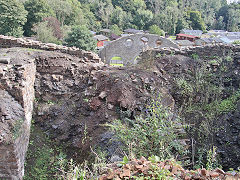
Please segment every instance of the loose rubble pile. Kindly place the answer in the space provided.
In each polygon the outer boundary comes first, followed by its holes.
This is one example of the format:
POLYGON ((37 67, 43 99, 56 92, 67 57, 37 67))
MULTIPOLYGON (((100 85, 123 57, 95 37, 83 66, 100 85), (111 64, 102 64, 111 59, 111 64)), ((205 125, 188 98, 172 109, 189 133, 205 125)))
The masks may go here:
POLYGON ((234 172, 228 173, 230 172, 224 172, 223 170, 219 169, 212 170, 212 171, 204 169, 190 170, 186 170, 174 161, 172 160, 168 160, 156 162, 152 162, 143 157, 140 159, 134 159, 123 166, 119 167, 119 164, 115 163, 110 166, 107 173, 103 174, 98 180, 109 180, 113 179, 117 180, 124 179, 137 179, 141 177, 143 179, 172 179, 177 180, 181 179, 186 180, 214 180, 212 179, 221 180, 240 180, 240 173, 234 172))

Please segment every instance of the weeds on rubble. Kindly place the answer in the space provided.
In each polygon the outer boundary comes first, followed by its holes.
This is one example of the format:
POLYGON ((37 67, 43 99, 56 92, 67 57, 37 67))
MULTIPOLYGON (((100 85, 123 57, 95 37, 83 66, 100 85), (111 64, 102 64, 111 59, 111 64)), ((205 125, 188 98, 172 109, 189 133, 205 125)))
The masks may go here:
POLYGON ((232 62, 233 60, 234 59, 230 56, 226 56, 225 58, 227 62, 232 62))
POLYGON ((197 54, 192 54, 192 58, 195 60, 199 60, 199 55, 197 54))
POLYGON ((207 154, 207 159, 206 168, 210 170, 212 170, 218 167, 219 166, 217 158, 217 154, 216 152, 217 148, 214 146, 213 145, 212 149, 209 150, 207 154))
POLYGON ((30 138, 29 148, 27 154, 25 165, 25 169, 26 169, 25 173, 24 180, 31 180, 35 179, 46 180, 52 179, 65 180, 78 180, 97 179, 99 174, 103 171, 106 171, 106 163, 105 154, 101 152, 94 152, 91 147, 92 154, 94 155, 94 162, 90 163, 86 161, 81 165, 77 165, 73 160, 68 158, 66 154, 63 151, 62 147, 56 145, 48 138, 46 134, 43 133, 41 129, 33 124, 31 130, 33 132, 30 138))

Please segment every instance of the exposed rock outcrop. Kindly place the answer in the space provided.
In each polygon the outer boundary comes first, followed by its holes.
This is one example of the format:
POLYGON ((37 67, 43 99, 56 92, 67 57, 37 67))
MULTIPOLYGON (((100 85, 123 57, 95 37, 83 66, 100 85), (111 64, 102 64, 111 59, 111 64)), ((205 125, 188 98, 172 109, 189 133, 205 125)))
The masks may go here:
MULTIPOLYGON (((229 82, 232 89, 238 89, 240 80, 239 76, 240 70, 239 68, 240 60, 239 56, 240 46, 226 46, 222 45, 199 47, 184 50, 174 49, 162 49, 144 52, 139 60, 140 65, 136 67, 120 68, 105 66, 94 53, 82 51, 74 48, 56 47, 52 45, 42 44, 36 42, 0 36, 0 47, 5 47, 5 49, 1 49, 0 62, 0 163, 0 177, 7 179, 21 179, 23 175, 23 164, 28 142, 31 118, 33 108, 34 90, 36 95, 34 116, 35 122, 39 125, 57 142, 65 145, 74 151, 86 157, 89 151, 89 147, 101 143, 105 144, 111 134, 106 132, 106 128, 102 125, 107 122, 111 122, 120 116, 119 112, 126 113, 131 118, 145 110, 145 105, 152 96, 160 93, 162 96, 162 103, 174 109, 176 108, 175 103, 180 104, 184 102, 178 98, 177 94, 172 93, 173 83, 176 77, 184 75, 191 77, 191 73, 199 66, 199 62, 193 60, 197 58, 206 60, 210 56, 229 56, 232 60, 233 64, 224 73, 224 77, 231 77, 232 80, 226 82, 225 87, 227 87, 229 82)), ((238 125, 239 115, 238 110, 227 117, 226 129, 229 129, 231 137, 228 142, 234 142, 234 149, 240 145, 236 138, 239 132, 238 125), (229 128, 234 125, 237 128, 229 128)), ((213 72, 218 72, 218 66, 215 62, 207 67, 213 72)), ((199 97, 194 97, 195 100, 200 102, 199 97)), ((228 151, 225 145, 223 148, 224 152, 228 151)), ((231 158, 236 158, 234 153, 231 158)))
POLYGON ((0 179, 22 179, 24 172, 24 165, 25 155, 27 150, 30 132, 30 128, 33 108, 34 90, 34 83, 35 79, 36 67, 34 63, 34 59, 30 58, 18 57, 8 54, 9 64, 5 64, 0 63, 0 121, 0 179))

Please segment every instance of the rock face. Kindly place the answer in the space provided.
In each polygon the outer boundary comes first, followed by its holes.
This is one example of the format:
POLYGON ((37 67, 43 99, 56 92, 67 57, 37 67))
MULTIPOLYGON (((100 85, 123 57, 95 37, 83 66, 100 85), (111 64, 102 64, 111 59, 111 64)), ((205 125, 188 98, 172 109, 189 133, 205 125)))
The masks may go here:
POLYGON ((17 58, 13 57, 9 57, 10 61, 9 64, 5 64, 0 63, 0 130, 0 179, 22 179, 24 172, 24 160, 28 145, 33 107, 34 91, 34 85, 36 69, 33 59, 17 58))
POLYGON ((239 99, 238 104, 236 111, 229 113, 228 114, 223 116, 219 119, 220 123, 225 127, 216 134, 216 139, 223 164, 223 168, 228 169, 226 168, 231 167, 237 169, 240 165, 239 161, 240 157, 240 101, 239 99))
MULTIPOLYGON (((196 81, 199 76, 195 76, 196 72, 199 72, 199 67, 204 67, 205 71, 211 78, 207 81, 209 82, 219 89, 221 88, 221 93, 217 102, 221 103, 222 112, 217 114, 209 121, 205 115, 209 115, 208 111, 210 107, 203 112, 200 108, 202 102, 207 98, 208 104, 211 104, 212 96, 208 96, 198 89, 197 93, 191 96, 192 109, 194 109, 194 104, 197 105, 196 113, 189 113, 188 116, 183 117, 190 123, 194 123, 198 124, 196 129, 200 129, 201 122, 207 122, 211 124, 209 128, 209 125, 202 133, 202 137, 206 143, 209 142, 209 145, 217 147, 217 152, 220 157, 220 162, 225 170, 232 168, 238 169, 240 166, 239 156, 240 158, 240 148, 239 135, 240 131, 239 127, 240 119, 239 113, 240 109, 240 96, 235 94, 239 94, 240 84, 240 46, 233 46, 217 45, 219 46, 207 47, 197 47, 189 49, 183 49, 180 51, 168 48, 157 50, 150 50, 143 53, 139 60, 140 64, 143 68, 151 68, 155 72, 161 74, 162 77, 167 80, 171 94, 175 101, 177 107, 183 107, 187 109, 186 102, 189 101, 188 90, 192 91, 196 90, 196 87, 191 87, 192 84, 196 85, 196 81), (183 79, 187 81, 183 85, 183 90, 185 87, 185 92, 182 92, 174 90, 176 82, 183 79), (233 95, 235 95, 234 105, 232 101, 233 100, 225 101, 233 95), (237 108, 228 109, 229 105, 237 108), (212 132, 206 135, 209 129, 212 132), (200 111, 204 115, 198 115, 200 111), (207 140, 212 138, 211 142, 207 140)), ((201 79, 200 85, 203 85, 204 79, 201 79)), ((203 76, 203 70, 199 75, 203 76)), ((216 112, 219 109, 215 109, 216 112)))
MULTIPOLYGON (((51 52, 28 49, 15 48, 1 50, 1 54, 8 59, 7 63, 1 63, 0 75, 1 79, 0 89, 1 91, 1 127, 1 143, 0 147, 1 153, 1 160, 0 177, 12 179, 21 179, 23 175, 23 165, 28 143, 31 118, 33 110, 34 93, 35 91, 35 103, 34 120, 39 125, 57 142, 65 145, 74 151, 78 150, 82 156, 87 155, 90 147, 99 143, 103 145, 109 137, 106 133, 106 128, 102 125, 119 117, 119 112, 126 113, 129 117, 140 113, 145 107, 146 102, 152 97, 152 93, 161 93, 164 98, 164 103, 174 109, 174 101, 168 91, 164 86, 162 79, 152 72, 144 71, 137 68, 112 68, 100 63, 92 62, 86 58, 80 58, 57 52, 51 52)), ((109 159, 117 159, 112 148, 109 159)))
MULTIPOLYGON (((87 62, 82 62, 80 59, 69 56, 62 56, 62 54, 45 53, 36 57, 37 73, 35 86, 36 92, 36 99, 38 99, 36 106, 35 122, 37 123, 54 138, 56 142, 63 144, 67 144, 71 149, 80 150, 84 153, 90 151, 90 146, 94 146, 99 142, 105 143, 106 139, 105 133, 106 129, 103 124, 113 121, 119 117, 119 112, 125 113, 129 112, 129 116, 133 116, 140 113, 145 107, 146 102, 152 97, 152 93, 161 93, 165 99, 164 103, 174 108, 174 102, 164 85, 164 81, 152 72, 148 72, 137 68, 131 69, 106 67, 102 64, 87 62)), ((115 156, 111 152, 111 156, 115 156)))
MULTIPOLYGON (((198 54, 198 57, 207 57, 211 51, 211 47, 201 47, 182 51, 175 49, 164 49, 153 51, 153 54, 145 52, 139 60, 141 64, 137 67, 119 68, 110 67, 105 65, 95 57, 93 53, 85 52, 80 55, 74 54, 74 50, 69 51, 68 54, 59 52, 51 51, 50 45, 48 45, 47 51, 23 48, 0 49, 0 146, 0 179, 21 179, 23 175, 23 165, 28 143, 31 120, 33 109, 34 93, 35 91, 35 104, 34 117, 36 124, 42 127, 55 141, 68 147, 73 151, 80 153, 82 157, 88 155, 91 146, 98 144, 101 146, 109 145, 107 142, 111 135, 103 125, 107 122, 111 122, 123 115, 132 118, 144 111, 146 103, 155 95, 162 94, 162 103, 172 109, 176 108, 175 103, 181 103, 179 99, 174 100, 171 92, 174 79, 182 74, 186 74, 191 76, 190 72, 197 66, 197 62, 193 61, 191 53, 198 54)), ((217 46, 212 49, 213 55, 221 52, 229 55, 233 54, 235 66, 231 71, 231 76, 234 80, 234 88, 239 88, 239 47, 232 47, 217 46)), ((239 113, 237 112, 228 117, 229 124, 226 125, 235 142, 234 147, 239 143, 236 139, 238 131, 234 128, 230 128, 233 125, 237 127, 239 120, 239 113)), ((17 46, 22 43, 18 38, 15 45, 13 39, 0 36, 0 47, 17 46)), ((115 147, 109 147, 109 159, 118 159, 114 151, 115 147)), ((23 42, 23 47, 36 47, 32 44, 27 44, 23 42)), ((64 48, 60 47, 63 52, 64 48)))

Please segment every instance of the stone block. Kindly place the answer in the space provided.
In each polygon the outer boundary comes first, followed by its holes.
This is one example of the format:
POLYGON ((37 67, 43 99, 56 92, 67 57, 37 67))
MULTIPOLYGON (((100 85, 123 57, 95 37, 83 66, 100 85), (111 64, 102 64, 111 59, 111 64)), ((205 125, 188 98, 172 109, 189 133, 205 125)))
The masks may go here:
POLYGON ((5 64, 10 64, 10 58, 0 58, 0 63, 5 64))

